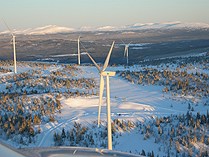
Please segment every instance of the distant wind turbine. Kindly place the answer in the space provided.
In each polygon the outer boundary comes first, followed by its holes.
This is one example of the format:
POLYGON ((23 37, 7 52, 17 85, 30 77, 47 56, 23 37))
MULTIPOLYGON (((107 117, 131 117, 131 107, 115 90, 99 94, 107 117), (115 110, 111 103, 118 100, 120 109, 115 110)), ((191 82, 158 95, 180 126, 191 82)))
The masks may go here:
POLYGON ((4 20, 3 21, 7 28, 10 32, 10 33, 12 36, 13 46, 14 60, 14 73, 16 74, 17 73, 16 60, 16 49, 15 45, 16 47, 15 43, 16 45, 15 40, 15 35, 14 34, 4 20))
POLYGON ((114 42, 113 42, 108 54, 105 61, 103 68, 101 69, 98 65, 90 55, 89 53, 86 53, 94 64, 98 70, 100 74, 100 86, 99 99, 98 116, 98 127, 100 124, 100 115, 101 111, 102 99, 104 87, 104 78, 102 77, 106 76, 106 96, 107 114, 107 120, 108 138, 108 149, 111 150, 112 150, 112 137, 111 120, 111 116, 110 99, 110 95, 109 78, 111 76, 115 76, 115 74, 116 72, 109 71, 105 71, 106 67, 107 68, 112 51, 114 44, 114 42))
POLYGON ((128 52, 129 46, 131 43, 131 42, 128 44, 126 44, 122 41, 125 46, 124 54, 124 58, 125 56, 127 60, 127 66, 129 62, 129 59, 128 61, 129 54, 128 52))
POLYGON ((80 65, 80 35, 78 38, 78 65, 80 65))

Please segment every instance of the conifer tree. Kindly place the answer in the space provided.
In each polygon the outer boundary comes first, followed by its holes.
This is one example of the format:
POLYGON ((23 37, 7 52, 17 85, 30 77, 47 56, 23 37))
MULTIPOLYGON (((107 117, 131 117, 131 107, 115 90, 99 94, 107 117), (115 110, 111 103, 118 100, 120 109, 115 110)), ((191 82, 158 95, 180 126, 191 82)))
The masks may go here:
POLYGON ((67 138, 66 137, 65 129, 63 127, 61 137, 63 138, 67 138))

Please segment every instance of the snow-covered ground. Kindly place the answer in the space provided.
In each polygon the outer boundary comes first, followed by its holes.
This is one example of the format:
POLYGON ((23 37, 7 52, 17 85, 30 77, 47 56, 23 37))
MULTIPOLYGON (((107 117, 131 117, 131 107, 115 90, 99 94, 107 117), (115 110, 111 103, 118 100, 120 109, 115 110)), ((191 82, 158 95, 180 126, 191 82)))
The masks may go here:
MULTIPOLYGON (((111 115, 112 119, 117 119, 131 120, 136 122, 138 121, 143 122, 156 117, 159 116, 159 117, 168 116, 172 114, 185 114, 188 109, 188 103, 180 99, 178 101, 172 99, 171 95, 162 93, 163 86, 157 86, 139 85, 133 84, 117 76, 110 78, 111 100, 111 115)), ((89 125, 93 122, 97 120, 98 96, 92 96, 90 97, 80 97, 64 99, 63 98, 61 102, 63 106, 62 113, 57 115, 57 122, 49 124, 42 126, 43 132, 39 135, 39 139, 36 145, 40 147, 53 146, 53 136, 55 132, 61 132, 62 128, 65 128, 66 130, 70 129, 75 121, 85 125, 89 125)), ((133 131, 134 132, 127 133, 117 139, 118 146, 117 144, 114 149, 117 150, 136 153, 136 150, 141 150, 150 151, 150 140, 144 141, 143 136, 139 136, 139 132, 133 131)), ((80 67, 82 71, 82 76, 89 77, 95 77, 98 82, 99 80, 99 75, 95 67, 84 66, 86 67, 80 67)), ((106 95, 104 91, 103 102, 101 116, 101 121, 106 121, 106 95)), ((204 107, 200 105, 195 107, 195 111, 198 111, 205 114, 209 107, 204 107)), ((152 148, 151 148, 154 152, 158 152, 159 145, 154 143, 152 139, 152 148)), ((164 153, 158 153, 162 155, 164 153)))
MULTIPOLYGON (((140 85, 129 82, 121 77, 117 75, 110 78, 111 104, 111 115, 112 119, 130 120, 134 122, 139 122, 143 123, 149 120, 153 120, 155 117, 159 117, 182 114, 186 114, 188 110, 188 101, 182 98, 174 99, 170 93, 162 93, 164 86, 154 85, 140 85)), ((32 144, 29 144, 29 147, 43 147, 54 146, 53 136, 55 132, 61 132, 64 127, 67 131, 72 128, 75 121, 84 125, 89 126, 97 120, 98 100, 98 96, 94 95, 94 96, 71 97, 67 98, 63 97, 61 99, 62 108, 61 113, 55 113, 56 121, 54 122, 49 122, 40 125, 41 129, 41 133, 36 136, 36 142, 32 144)), ((134 131, 127 132, 117 138, 116 144, 113 149, 116 150, 137 153, 143 149, 147 152, 152 150, 159 155, 165 155, 165 152, 159 152, 159 144, 153 142, 152 138, 148 140, 143 140, 144 135, 139 135, 138 130, 132 130, 134 131)), ((92 66, 78 66, 79 69, 74 78, 94 78, 99 85, 99 75, 97 69, 92 66)), ((138 66, 126 67, 121 66, 117 67, 111 67, 106 69, 115 71, 122 70, 129 70, 133 71, 142 69, 143 67, 138 66)), ((102 122, 106 122, 106 93, 104 93, 101 117, 102 122)), ((194 112, 206 113, 209 108, 209 106, 205 106, 201 105, 194 105, 194 112)), ((55 65, 43 71, 46 76, 52 71, 56 71, 62 69, 61 66, 55 66, 55 65)), ((22 72, 30 70, 30 67, 23 67, 19 66, 18 71, 22 72)), ((0 86, 2 92, 5 88, 5 84, 0 86)), ((8 73, 7 75, 12 75, 12 73, 8 73)), ((6 141, 13 145, 10 141, 6 141)))
POLYGON ((7 157, 5 156, 12 157, 24 157, 24 156, 13 150, 0 143, 0 153, 1 151, 0 156, 3 157, 7 157))

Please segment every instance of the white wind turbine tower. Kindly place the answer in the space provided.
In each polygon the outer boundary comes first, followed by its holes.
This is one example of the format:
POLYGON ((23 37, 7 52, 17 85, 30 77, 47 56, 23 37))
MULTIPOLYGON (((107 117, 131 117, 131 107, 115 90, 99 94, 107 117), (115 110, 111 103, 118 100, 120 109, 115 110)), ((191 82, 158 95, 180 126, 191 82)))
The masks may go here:
POLYGON ((78 38, 78 65, 80 65, 80 35, 78 38))
POLYGON ((112 138, 111 121, 111 116, 110 99, 110 95, 109 78, 111 76, 115 76, 115 72, 111 71, 105 71, 106 67, 107 68, 111 54, 114 44, 114 42, 113 42, 108 54, 105 61, 103 68, 101 69, 91 56, 87 53, 86 53, 94 64, 98 70, 100 74, 100 86, 99 99, 98 116, 98 127, 100 123, 100 117, 101 109, 102 99, 104 87, 104 75, 106 78, 106 96, 107 114, 107 120, 108 138, 108 149, 111 150, 112 150, 112 138))
POLYGON ((14 73, 16 74, 17 73, 16 60, 16 49, 15 45, 16 47, 15 42, 15 35, 14 34, 8 26, 4 20, 3 21, 7 28, 10 32, 10 33, 12 36, 13 46, 14 60, 14 73))
POLYGON ((128 59, 129 55, 128 50, 129 50, 129 46, 131 42, 128 44, 126 44, 122 41, 125 46, 124 54, 124 58, 126 55, 127 63, 128 66, 128 59))

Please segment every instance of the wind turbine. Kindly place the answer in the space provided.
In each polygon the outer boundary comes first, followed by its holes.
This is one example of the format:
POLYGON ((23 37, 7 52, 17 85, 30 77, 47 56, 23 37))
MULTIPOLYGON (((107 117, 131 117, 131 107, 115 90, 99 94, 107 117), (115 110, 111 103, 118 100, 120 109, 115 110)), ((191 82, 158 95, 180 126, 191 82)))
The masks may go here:
POLYGON ((15 35, 14 34, 4 20, 3 21, 7 28, 10 32, 10 33, 12 36, 13 46, 14 60, 14 73, 16 74, 17 73, 16 60, 16 49, 15 45, 16 47, 15 42, 15 35))
POLYGON ((100 74, 100 86, 99 99, 98 116, 98 127, 100 124, 100 117, 101 109, 102 99, 104 87, 104 75, 106 78, 106 96, 107 114, 107 120, 108 138, 108 149, 111 150, 112 150, 112 137, 111 120, 111 116, 110 99, 110 92, 109 81, 109 77, 114 76, 116 72, 110 71, 105 71, 106 67, 107 68, 112 51, 114 45, 114 41, 113 41, 112 45, 106 58, 103 68, 101 69, 98 65, 90 55, 89 53, 86 53, 94 64, 98 70, 100 74))
POLYGON ((124 54, 124 58, 126 55, 127 61, 127 66, 128 64, 128 56, 129 56, 128 52, 129 46, 131 42, 128 44, 126 44, 122 41, 124 43, 125 47, 124 54))
POLYGON ((78 65, 80 65, 80 35, 78 38, 78 65))

